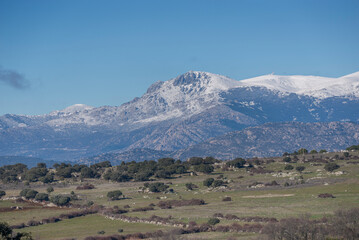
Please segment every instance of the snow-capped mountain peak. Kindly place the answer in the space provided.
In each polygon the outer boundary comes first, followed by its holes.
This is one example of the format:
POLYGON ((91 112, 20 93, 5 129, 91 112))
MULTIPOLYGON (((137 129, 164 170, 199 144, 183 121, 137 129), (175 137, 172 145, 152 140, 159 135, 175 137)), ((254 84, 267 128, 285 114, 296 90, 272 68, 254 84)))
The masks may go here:
POLYGON ((359 72, 354 73, 337 78, 325 77, 318 76, 292 75, 287 76, 270 74, 238 81, 221 75, 206 72, 194 71, 190 71, 166 82, 159 82, 151 86, 151 89, 160 88, 167 84, 170 84, 175 87, 180 87, 184 93, 193 95, 193 93, 214 94, 222 91, 226 91, 233 88, 244 87, 263 87, 276 92, 286 95, 291 93, 308 96, 320 99, 343 96, 352 97, 359 97, 359 72))
MULTIPOLYGON (((72 159, 101 153, 109 151, 123 151, 138 148, 146 148, 170 151, 183 148, 216 136, 232 131, 269 122, 288 122, 292 121, 305 122, 350 121, 359 122, 359 86, 359 72, 351 74, 338 78, 330 78, 311 76, 280 76, 271 74, 239 81, 220 75, 204 72, 191 71, 169 80, 156 82, 142 96, 120 106, 104 106, 95 108, 81 104, 76 104, 67 108, 44 115, 34 116, 5 115, 0 117, 0 155, 28 155, 61 159, 68 158, 72 159)), ((265 127, 261 133, 246 134, 246 140, 251 140, 255 136, 265 139, 270 134, 265 127)))
POLYGON ((304 95, 313 97, 321 99, 332 97, 347 96, 354 97, 359 97, 359 72, 352 74, 348 75, 338 78, 334 78, 315 76, 307 76, 297 75, 287 76, 275 75, 271 74, 257 77, 240 81, 243 86, 249 86, 264 87, 271 90, 280 92, 285 94, 288 93, 294 93, 300 95, 304 95))
POLYGON ((68 113, 81 112, 81 111, 93 109, 94 107, 83 104, 76 104, 72 105, 60 111, 63 112, 68 113))
MULTIPOLYGON (((242 89, 257 87, 268 89, 278 96, 286 96, 292 93, 312 97, 318 99, 322 99, 339 96, 354 98, 359 98, 359 72, 348 75, 338 78, 333 78, 313 76, 303 76, 299 75, 285 76, 271 74, 239 81, 220 75, 206 72, 196 71, 190 71, 167 81, 159 81, 151 85, 143 96, 135 99, 118 107, 105 107, 95 108, 82 104, 76 104, 68 107, 62 110, 50 113, 51 119, 48 124, 54 126, 62 126, 69 123, 74 124, 84 123, 88 125, 101 125, 116 124, 119 126, 131 124, 144 124, 173 119, 178 119, 187 118, 223 104, 227 100, 222 97, 231 90, 242 89)), ((250 102, 255 105, 256 99, 252 99, 250 102)), ((245 101, 240 104, 250 104, 245 101)))
POLYGON ((189 85, 193 87, 195 86, 199 86, 200 87, 204 90, 206 90, 206 93, 209 93, 217 91, 224 91, 229 89, 232 88, 240 86, 239 82, 230 78, 220 75, 206 72, 196 71, 190 71, 177 77, 169 81, 175 86, 187 86, 189 85))
POLYGON ((69 106, 62 110, 57 110, 50 113, 50 115, 64 114, 67 115, 82 112, 86 110, 90 110, 95 108, 94 107, 83 104, 76 104, 69 106))

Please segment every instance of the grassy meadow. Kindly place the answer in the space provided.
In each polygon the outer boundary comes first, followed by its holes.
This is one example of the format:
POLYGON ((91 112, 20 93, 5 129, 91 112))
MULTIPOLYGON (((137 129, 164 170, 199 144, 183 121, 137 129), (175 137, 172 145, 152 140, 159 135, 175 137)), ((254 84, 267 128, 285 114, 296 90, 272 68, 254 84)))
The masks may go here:
MULTIPOLYGON (((158 179, 167 184, 174 192, 160 193, 153 193, 140 190, 145 182, 128 182, 118 183, 100 179, 68 180, 61 182, 51 183, 55 191, 50 194, 69 194, 73 191, 78 199, 71 202, 75 204, 83 205, 89 202, 106 207, 117 207, 129 211, 123 215, 134 217, 148 218, 154 215, 161 217, 167 217, 183 223, 196 222, 197 224, 206 223, 215 213, 232 214, 242 217, 259 216, 280 219, 310 214, 312 219, 317 219, 327 216, 331 216, 337 210, 359 207, 359 162, 358 153, 352 153, 350 159, 333 159, 334 153, 322 154, 327 160, 335 162, 340 168, 332 172, 325 171, 324 164, 316 164, 304 160, 313 158, 311 154, 300 156, 296 163, 288 163, 282 161, 282 157, 266 159, 258 166, 265 172, 261 173, 250 172, 247 168, 227 169, 220 164, 215 167, 215 171, 209 174, 199 173, 193 176, 189 173, 176 175, 170 179, 158 179), (161 209, 157 205, 160 201, 188 199, 193 198, 202 199, 207 203, 203 205, 174 207, 170 209, 161 209), (209 188, 203 185, 203 180, 209 178, 222 179, 227 185, 215 188, 209 188), (114 190, 121 190, 124 196, 120 200, 110 201, 107 197, 107 193, 114 190), (94 185, 95 189, 77 191, 76 187, 87 182, 94 185), (153 206, 154 210, 134 212, 133 209, 149 206, 153 206), (318 198, 321 193, 331 193, 335 198, 318 198), (186 187, 186 183, 192 183, 198 187, 188 191, 186 187), (305 170, 301 172, 294 170, 298 166, 305 166, 305 170), (287 164, 293 165, 294 169, 290 170, 283 170, 287 164), (274 181, 279 185, 264 186, 274 181), (226 197, 230 197, 231 201, 222 201, 226 197)), ((85 216, 62 220, 58 222, 22 228, 14 231, 31 232, 34 239, 84 239, 89 236, 104 236, 114 234, 127 234, 139 232, 148 232, 160 230, 169 231, 175 227, 149 223, 134 223, 108 219, 100 214, 90 214, 85 216)), ((5 221, 12 225, 24 223, 35 220, 52 217, 78 210, 70 207, 52 207, 30 202, 17 202, 11 198, 19 195, 20 191, 26 187, 21 184, 1 184, 0 189, 5 189, 6 195, 0 202, 0 221, 5 221), (11 208, 15 206, 21 207, 17 211, 11 208)), ((239 233, 231 232, 203 232, 179 235, 174 239, 257 239, 261 234, 246 232, 239 233)), ((30 183, 31 188, 44 193, 49 184, 38 183, 30 183)), ((229 225, 235 222, 242 224, 255 224, 250 222, 221 219, 219 225, 229 225)))

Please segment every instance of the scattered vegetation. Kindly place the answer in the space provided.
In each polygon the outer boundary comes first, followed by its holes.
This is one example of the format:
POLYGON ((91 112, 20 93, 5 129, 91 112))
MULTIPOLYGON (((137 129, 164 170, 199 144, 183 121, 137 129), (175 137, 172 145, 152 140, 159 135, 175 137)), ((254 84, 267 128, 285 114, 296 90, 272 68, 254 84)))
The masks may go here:
POLYGON ((116 191, 111 191, 107 193, 107 198, 112 201, 117 200, 119 200, 122 194, 123 193, 119 190, 114 190, 116 191))
MULTIPOLYGON (((163 158, 157 161, 129 162, 114 166, 108 161, 97 163, 90 166, 64 163, 54 165, 54 170, 41 163, 29 170, 23 163, 0 167, 1 189, 6 190, 7 199, 0 201, 0 220, 8 221, 12 224, 11 229, 21 229, 38 234, 45 229, 51 229, 56 224, 48 224, 62 221, 96 216, 114 220, 122 221, 124 225, 115 225, 111 228, 101 225, 101 220, 98 227, 81 233, 80 239, 130 239, 153 238, 174 239, 183 234, 188 234, 189 239, 203 236, 214 239, 245 238, 249 236, 273 239, 355 239, 357 228, 351 227, 357 223, 352 219, 358 219, 357 209, 334 211, 341 207, 354 207, 358 191, 356 187, 359 162, 359 153, 352 151, 337 153, 329 153, 322 151, 300 149, 292 153, 285 153, 282 157, 245 159, 239 158, 229 161, 220 161, 210 157, 205 158, 197 157, 190 158, 186 161, 180 161, 170 158, 163 158), (138 228, 144 231, 128 230, 132 224, 145 224, 138 228), (297 212, 313 212, 316 216, 298 216, 297 212), (328 174, 324 171, 332 172, 339 168, 343 170, 334 174, 328 174), (220 213, 208 216, 215 209, 220 209, 220 213), (49 201, 57 205, 49 208, 49 201), (299 211, 288 211, 295 206, 299 211), (270 212, 274 205, 276 212, 270 212), (347 184, 352 184, 347 188, 343 188, 347 184), (162 215, 170 212, 168 217, 162 215), (97 234, 102 236, 88 237, 97 234), (147 225, 152 227, 147 230, 147 225)), ((61 233, 56 233, 56 238, 67 238, 61 233)), ((0 199, 6 192, 0 189, 0 199)), ((41 237, 46 240, 53 236, 41 237)), ((80 227, 86 229, 87 223, 80 227)))
POLYGON ((192 199, 188 200, 171 200, 161 201, 156 205, 162 209, 169 209, 173 207, 189 206, 198 205, 204 205, 205 203, 206 202, 202 199, 192 199))
POLYGON ((146 183, 144 184, 144 188, 151 192, 155 193, 162 192, 166 191, 169 187, 169 186, 161 182, 157 182, 155 183, 146 183))
POLYGON ((15 234, 12 229, 7 222, 0 222, 0 239, 9 240, 31 240, 33 239, 31 235, 31 233, 23 232, 19 232, 15 234))
POLYGON ((327 163, 324 167, 325 170, 329 172, 332 172, 337 169, 341 167, 335 163, 330 162, 332 163, 327 163))

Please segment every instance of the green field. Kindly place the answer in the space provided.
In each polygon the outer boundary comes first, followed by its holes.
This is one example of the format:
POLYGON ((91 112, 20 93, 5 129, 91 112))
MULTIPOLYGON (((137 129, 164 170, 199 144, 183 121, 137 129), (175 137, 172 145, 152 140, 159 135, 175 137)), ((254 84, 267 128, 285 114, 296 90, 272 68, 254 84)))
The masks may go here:
MULTIPOLYGON (((108 207, 117 206, 122 209, 127 205, 129 212, 123 215, 144 218, 148 218, 153 215, 164 217, 172 216, 173 220, 185 223, 194 221, 198 224, 205 223, 216 213, 229 214, 234 214, 240 217, 252 216, 271 217, 279 219, 310 214, 313 219, 330 216, 337 210, 359 207, 359 163, 358 159, 348 161, 342 160, 334 161, 341 166, 332 173, 325 171, 323 165, 317 165, 306 162, 292 163, 294 167, 301 165, 307 167, 301 174, 294 169, 289 171, 283 170, 286 164, 279 158, 273 162, 261 165, 262 168, 273 172, 260 174, 256 173, 252 174, 244 168, 225 171, 220 167, 210 174, 198 174, 198 176, 191 176, 187 174, 178 175, 171 179, 164 179, 160 181, 167 183, 174 193, 151 193, 138 191, 143 186, 143 182, 134 182, 118 183, 97 179, 84 179, 95 185, 96 189, 86 190, 76 190, 77 186, 84 183, 70 181, 66 184, 53 184, 55 191, 51 194, 68 194, 73 190, 79 199, 72 202, 76 204, 84 204, 90 201, 108 207), (206 205, 174 207, 170 209, 160 209, 157 205, 160 200, 181 199, 191 199, 194 198, 204 199, 206 205), (203 180, 210 177, 223 179, 228 182, 226 187, 210 188, 203 186, 203 180), (126 198, 114 201, 109 201, 106 196, 108 191, 121 190, 126 198), (154 204, 154 210, 143 212, 131 212, 132 209, 149 206, 149 204, 154 204), (247 187, 255 182, 268 183, 275 181, 280 185, 274 186, 263 186, 258 184, 256 188, 247 187), (185 184, 191 182, 199 187, 191 191, 186 190, 185 184), (320 193, 330 193, 336 198, 317 198, 320 193), (230 197, 232 201, 221 201, 225 197, 230 197), (291 184, 285 186, 286 182, 291 184)), ((173 227, 147 223, 130 223, 119 220, 110 220, 99 214, 92 214, 86 216, 63 220, 59 222, 24 228, 16 231, 31 232, 35 239, 63 239, 70 238, 83 239, 88 236, 101 235, 140 233, 159 230, 170 231, 173 227), (124 231, 119 233, 119 228, 124 231)), ((0 221, 6 221, 11 225, 15 224, 26 223, 30 220, 39 220, 78 210, 71 208, 45 207, 38 204, 26 203, 17 203, 12 200, 2 200, 0 204, 0 221), (12 206, 21 206, 23 209, 9 211, 12 206)), ((255 239, 260 235, 256 233, 231 233, 212 232, 206 233, 184 234, 176 237, 180 239, 255 239)), ((23 187, 15 186, 6 190, 6 197, 17 196, 23 187)), ((32 183, 30 187, 44 193, 48 184, 32 183)), ((235 222, 246 224, 246 222, 241 222, 221 219, 220 225, 229 225, 235 222)))

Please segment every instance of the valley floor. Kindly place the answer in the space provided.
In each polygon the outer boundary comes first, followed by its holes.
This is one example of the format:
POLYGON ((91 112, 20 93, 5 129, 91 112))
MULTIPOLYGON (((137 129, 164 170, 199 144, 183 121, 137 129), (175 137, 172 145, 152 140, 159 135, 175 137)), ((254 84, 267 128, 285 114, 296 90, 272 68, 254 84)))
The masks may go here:
MULTIPOLYGON (((193 222, 197 224, 206 223, 216 215, 220 221, 216 226, 220 225, 227 226, 236 223, 242 225, 266 225, 268 217, 278 220, 291 217, 299 217, 305 214, 310 214, 310 219, 319 219, 333 215, 338 210, 359 207, 359 159, 341 160, 334 160, 341 167, 333 172, 328 172, 323 168, 324 164, 315 164, 299 160, 297 163, 292 163, 294 170, 283 170, 287 164, 279 158, 260 166, 264 171, 260 173, 253 173, 243 168, 225 171, 219 166, 212 174, 199 174, 195 177, 188 174, 179 175, 172 179, 161 180, 173 188, 173 193, 152 193, 141 191, 144 182, 137 182, 115 183, 97 179, 85 179, 85 181, 95 185, 95 189, 87 190, 76 190, 76 187, 84 183, 70 181, 53 184, 55 190, 52 194, 70 194, 73 190, 78 199, 73 203, 80 204, 85 204, 91 201, 97 205, 102 205, 107 208, 116 206, 120 209, 125 209, 129 212, 120 215, 141 219, 150 219, 154 215, 170 221, 186 224, 193 222), (162 209, 157 205, 161 201, 191 199, 193 198, 205 200, 205 205, 187 206, 175 206, 169 209, 162 209), (228 182, 226 187, 210 188, 203 186, 203 181, 210 177, 228 182), (125 198, 115 201, 109 201, 106 196, 108 191, 121 190, 125 198), (321 198, 317 196, 324 193, 332 194, 335 198, 321 198), (137 208, 142 208, 152 206, 153 210, 143 211, 132 211, 137 208), (198 187, 190 191, 186 187, 186 183, 192 183, 198 187), (303 172, 296 171, 295 166, 306 166, 303 172), (239 219, 224 217, 235 214, 239 219), (249 217, 263 218, 255 221, 249 217), (271 185, 274 181, 278 184, 271 185), (228 201, 223 201, 226 196, 228 201)), ((209 232, 178 234, 173 229, 179 228, 171 224, 160 224, 155 221, 130 222, 119 219, 111 220, 104 211, 41 225, 25 227, 21 229, 15 229, 16 232, 31 232, 34 239, 84 239, 90 236, 104 236, 117 234, 121 235, 159 231, 170 232, 165 239, 256 239, 261 235, 258 231, 230 232, 209 232)), ((50 218, 81 210, 74 208, 47 207, 40 204, 23 201, 19 202, 11 199, 12 196, 18 196, 22 185, 1 185, 0 188, 6 189, 6 197, 0 203, 0 222, 5 221, 12 225, 18 225, 22 223, 28 225, 29 221, 40 221, 45 218, 50 218), (14 205, 20 209, 15 210, 14 205)), ((35 183, 30 186, 40 192, 46 192, 47 184, 39 184, 35 183)))

